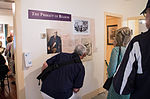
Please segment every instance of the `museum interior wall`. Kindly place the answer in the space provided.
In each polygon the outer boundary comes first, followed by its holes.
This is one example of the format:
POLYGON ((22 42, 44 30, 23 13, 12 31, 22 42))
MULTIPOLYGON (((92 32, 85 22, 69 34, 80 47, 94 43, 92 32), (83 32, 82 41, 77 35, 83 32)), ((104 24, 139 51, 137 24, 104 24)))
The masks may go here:
POLYGON ((26 99, 41 99, 40 90, 40 86, 38 86, 38 81, 36 78, 39 73, 40 73, 41 69, 40 69, 44 61, 55 54, 47 54, 47 43, 46 39, 42 39, 41 35, 46 33, 46 29, 49 28, 60 28, 51 24, 51 22, 55 22, 57 21, 49 20, 45 20, 29 19, 28 16, 28 10, 36 10, 52 12, 71 14, 71 16, 75 16, 80 17, 93 19, 95 22, 94 28, 95 30, 95 47, 93 51, 93 56, 92 60, 83 62, 85 66, 85 70, 86 76, 85 74, 84 84, 77 96, 79 99, 87 94, 88 94, 102 87, 104 80, 104 50, 105 52, 104 46, 105 42, 104 37, 105 33, 104 26, 105 28, 104 21, 104 12, 109 12, 119 14, 123 16, 123 20, 122 25, 123 26, 127 25, 127 17, 139 16, 140 11, 143 9, 145 4, 146 0, 105 0, 70 0, 43 0, 45 1, 39 0, 16 0, 16 8, 19 8, 16 13, 18 14, 15 16, 19 18, 15 20, 16 25, 17 23, 16 28, 20 27, 16 34, 16 41, 18 46, 19 44, 18 51, 21 53, 17 55, 17 63, 21 65, 20 66, 17 70, 19 79, 18 79, 17 83, 22 83, 20 82, 24 81, 24 85, 23 83, 19 85, 20 89, 18 90, 22 91, 25 90, 25 95, 26 99), (24 63, 23 53, 27 53, 25 52, 30 52, 31 54, 32 66, 27 68, 26 66, 25 68, 25 61, 24 63), (20 73, 21 75, 18 74, 20 73))

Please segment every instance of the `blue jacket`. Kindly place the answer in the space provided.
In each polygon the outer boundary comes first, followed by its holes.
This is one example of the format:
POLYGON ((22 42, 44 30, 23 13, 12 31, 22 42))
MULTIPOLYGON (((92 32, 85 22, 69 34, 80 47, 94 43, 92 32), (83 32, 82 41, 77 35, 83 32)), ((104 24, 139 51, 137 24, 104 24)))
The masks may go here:
MULTIPOLYGON (((80 88, 82 87, 85 73, 85 70, 83 65, 82 62, 78 63, 74 63, 63 66, 51 72, 48 76, 43 82, 42 84, 41 91, 52 97, 56 99, 67 99, 72 96, 73 92, 73 88, 80 88)), ((61 63, 70 61, 75 58, 80 60, 81 61, 79 57, 77 54, 73 53, 72 54, 66 53, 60 53, 51 58, 46 61, 48 65, 49 66, 50 66, 55 63, 61 64, 61 63)))

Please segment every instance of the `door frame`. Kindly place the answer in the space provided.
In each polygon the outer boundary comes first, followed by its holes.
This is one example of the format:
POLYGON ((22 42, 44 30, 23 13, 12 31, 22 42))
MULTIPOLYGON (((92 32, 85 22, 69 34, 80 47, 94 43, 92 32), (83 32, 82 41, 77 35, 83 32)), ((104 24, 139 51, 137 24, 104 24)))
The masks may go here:
MULTIPOLYGON (((120 26, 118 27, 122 27, 123 17, 122 15, 114 13, 106 12, 104 12, 104 41, 105 39, 104 44, 104 78, 103 83, 106 81, 107 77, 107 67, 105 63, 106 58, 107 56, 106 57, 107 48, 108 44, 107 46, 107 25, 106 21, 107 21, 106 17, 109 16, 116 17, 121 19, 120 26)), ((111 44, 110 46, 112 46, 111 44)))

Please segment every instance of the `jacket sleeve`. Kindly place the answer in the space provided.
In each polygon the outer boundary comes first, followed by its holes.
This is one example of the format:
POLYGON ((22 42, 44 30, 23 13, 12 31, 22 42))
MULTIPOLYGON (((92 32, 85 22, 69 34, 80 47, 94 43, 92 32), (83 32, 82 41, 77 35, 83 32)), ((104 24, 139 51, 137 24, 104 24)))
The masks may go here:
POLYGON ((73 88, 80 88, 84 85, 83 84, 85 73, 85 69, 83 65, 81 66, 80 64, 80 69, 74 81, 74 85, 73 88))
POLYGON ((54 56, 48 59, 47 58, 46 64, 47 62, 48 66, 50 66, 55 63, 57 58, 58 58, 59 54, 58 54, 54 56))
POLYGON ((113 76, 116 70, 117 65, 118 61, 117 63, 118 59, 118 54, 116 49, 114 47, 111 53, 110 61, 108 67, 107 66, 108 78, 109 78, 113 76))
POLYGON ((134 92, 134 88, 136 76, 137 73, 142 73, 141 62, 141 55, 139 43, 135 38, 133 39, 132 39, 127 48, 125 52, 124 56, 120 65, 118 66, 117 71, 114 76, 113 80, 113 84, 115 91, 119 94, 126 95, 132 92, 133 90, 134 92))

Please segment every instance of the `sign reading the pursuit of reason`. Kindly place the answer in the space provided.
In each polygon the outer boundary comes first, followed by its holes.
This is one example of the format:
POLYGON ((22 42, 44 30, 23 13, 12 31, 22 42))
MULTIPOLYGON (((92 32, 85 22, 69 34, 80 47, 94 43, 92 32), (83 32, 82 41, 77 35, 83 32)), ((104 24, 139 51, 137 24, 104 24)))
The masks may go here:
POLYGON ((31 19, 37 19, 48 20, 52 20, 65 21, 71 21, 71 14, 60 13, 52 12, 43 11, 35 10, 28 10, 28 18, 31 19))

